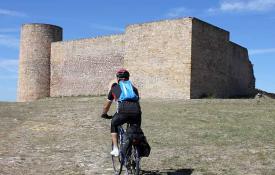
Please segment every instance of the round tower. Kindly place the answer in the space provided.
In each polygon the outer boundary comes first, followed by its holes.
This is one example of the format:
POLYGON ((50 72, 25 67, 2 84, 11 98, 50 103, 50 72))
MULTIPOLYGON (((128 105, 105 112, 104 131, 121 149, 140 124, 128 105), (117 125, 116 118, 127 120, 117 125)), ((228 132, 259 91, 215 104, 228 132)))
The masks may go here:
POLYGON ((20 52, 19 59, 19 72, 17 92, 17 101, 21 102, 28 101, 32 101, 41 98, 48 97, 50 94, 50 65, 51 47, 51 43, 57 41, 62 41, 62 28, 57 26, 46 24, 24 24, 21 28, 20 52))

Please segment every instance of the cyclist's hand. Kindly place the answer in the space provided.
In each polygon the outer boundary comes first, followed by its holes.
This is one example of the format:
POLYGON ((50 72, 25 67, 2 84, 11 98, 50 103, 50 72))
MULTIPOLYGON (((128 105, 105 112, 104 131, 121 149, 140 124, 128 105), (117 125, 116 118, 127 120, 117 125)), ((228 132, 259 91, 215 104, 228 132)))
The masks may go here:
POLYGON ((112 116, 110 116, 107 114, 103 114, 102 113, 101 118, 108 119, 112 119, 112 116))

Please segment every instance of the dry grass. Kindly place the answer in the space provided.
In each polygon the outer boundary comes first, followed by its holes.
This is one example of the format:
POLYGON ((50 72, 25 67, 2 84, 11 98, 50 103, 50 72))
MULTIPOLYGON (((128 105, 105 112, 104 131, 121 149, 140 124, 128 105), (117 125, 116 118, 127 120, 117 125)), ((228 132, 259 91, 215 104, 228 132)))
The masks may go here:
MULTIPOLYGON (((275 100, 243 100, 224 100, 206 99, 204 100, 171 100, 167 101, 157 100, 142 100, 143 117, 142 126, 152 148, 151 157, 142 159, 142 168, 146 171, 142 174, 184 174, 189 175, 210 174, 230 174, 234 175, 257 174, 275 175, 275 100)), ((72 98, 58 98, 46 99, 30 103, 0 103, 0 174, 10 175, 31 174, 112 174, 111 161, 109 154, 110 146, 109 125, 110 121, 99 118, 104 97, 76 97, 72 98)))

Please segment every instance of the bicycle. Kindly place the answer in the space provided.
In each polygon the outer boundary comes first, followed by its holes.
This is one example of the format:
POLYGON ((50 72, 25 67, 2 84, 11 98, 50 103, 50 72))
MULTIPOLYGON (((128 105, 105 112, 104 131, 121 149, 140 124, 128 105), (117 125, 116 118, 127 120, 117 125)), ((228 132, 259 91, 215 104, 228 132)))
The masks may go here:
MULTIPOLYGON (((141 157, 139 155, 139 150, 135 142, 131 143, 130 144, 126 150, 125 154, 122 149, 123 144, 125 144, 126 135, 125 135, 127 128, 131 125, 127 123, 126 129, 123 128, 123 126, 118 126, 118 140, 119 156, 113 156, 112 154, 112 161, 114 170, 116 175, 120 175, 124 166, 126 169, 126 174, 128 175, 132 174, 135 175, 139 175, 140 169, 140 161, 141 157)), ((113 148, 113 143, 112 146, 113 148)))

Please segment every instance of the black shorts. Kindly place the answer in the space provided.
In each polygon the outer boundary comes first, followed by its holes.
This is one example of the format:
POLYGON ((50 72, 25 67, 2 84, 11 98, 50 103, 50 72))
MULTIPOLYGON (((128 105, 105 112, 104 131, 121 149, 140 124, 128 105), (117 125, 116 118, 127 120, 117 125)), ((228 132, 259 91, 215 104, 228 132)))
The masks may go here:
POLYGON ((118 128, 117 128, 118 126, 123 124, 126 123, 133 124, 137 124, 140 128, 141 124, 141 113, 135 114, 123 114, 115 113, 112 119, 111 124, 111 133, 118 133, 118 128))

